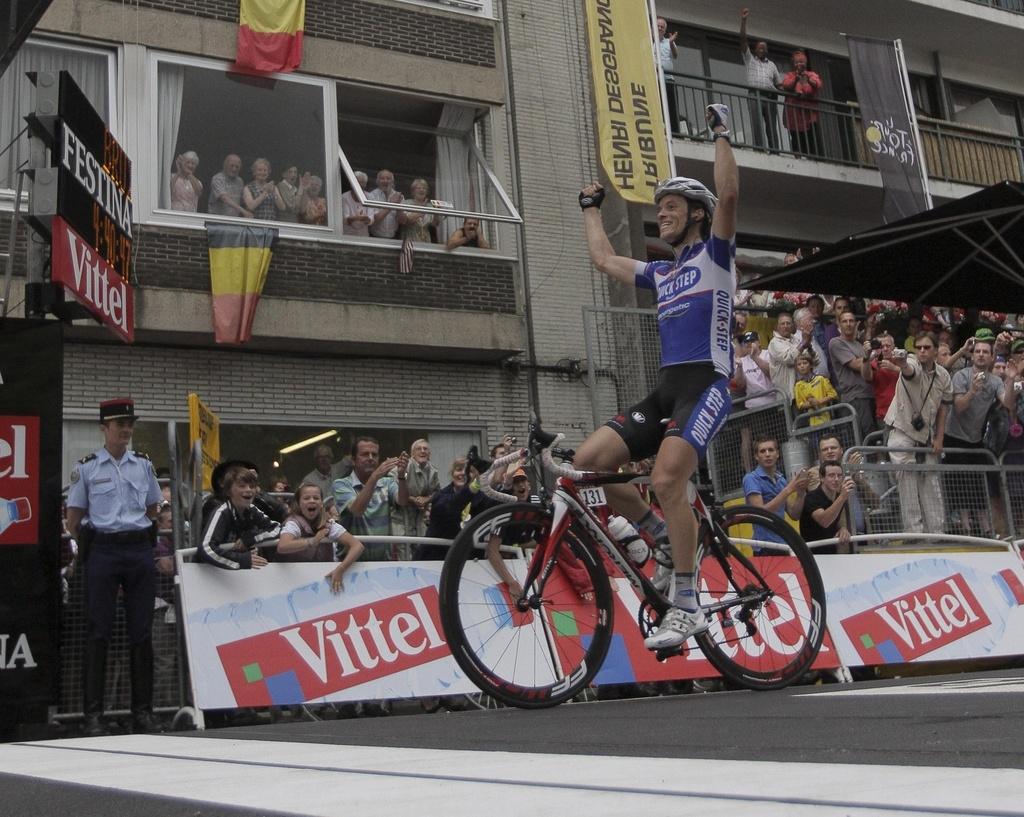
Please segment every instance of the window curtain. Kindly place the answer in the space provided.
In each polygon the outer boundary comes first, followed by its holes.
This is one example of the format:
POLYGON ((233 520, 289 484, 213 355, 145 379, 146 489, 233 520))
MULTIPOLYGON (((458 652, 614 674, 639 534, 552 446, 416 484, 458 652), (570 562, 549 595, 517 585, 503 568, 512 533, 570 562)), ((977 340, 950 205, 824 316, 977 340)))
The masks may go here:
MULTIPOLYGON (((440 132, 437 137, 437 157, 435 181, 437 199, 453 203, 459 209, 476 210, 480 207, 479 195, 474 182, 473 161, 468 142, 473 128, 474 112, 472 108, 451 104, 445 104, 438 125, 440 132)), ((461 227, 461 219, 445 219, 438 228, 439 242, 444 243, 450 234, 461 227)))
POLYGON ((158 77, 158 154, 161 179, 160 186, 159 207, 163 209, 171 209, 170 192, 170 179, 175 170, 176 149, 181 116, 184 79, 184 67, 161 62, 158 77))
POLYGON ((0 77, 0 184, 0 189, 17 190, 17 169, 29 159, 28 134, 22 134, 15 142, 15 137, 25 126, 24 117, 32 111, 35 90, 25 75, 26 71, 52 71, 67 70, 100 115, 105 121, 110 122, 108 106, 108 59, 106 55, 38 42, 28 42, 23 45, 8 68, 0 77))

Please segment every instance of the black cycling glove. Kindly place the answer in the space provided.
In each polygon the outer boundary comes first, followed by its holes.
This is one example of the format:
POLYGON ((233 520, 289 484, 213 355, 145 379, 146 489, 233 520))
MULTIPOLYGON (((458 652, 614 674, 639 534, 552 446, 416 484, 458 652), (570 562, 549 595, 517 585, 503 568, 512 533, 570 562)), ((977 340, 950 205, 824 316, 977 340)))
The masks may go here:
POLYGON ((582 191, 579 195, 580 208, 584 210, 593 207, 600 208, 605 196, 605 193, 603 189, 599 189, 590 195, 585 195, 582 191))

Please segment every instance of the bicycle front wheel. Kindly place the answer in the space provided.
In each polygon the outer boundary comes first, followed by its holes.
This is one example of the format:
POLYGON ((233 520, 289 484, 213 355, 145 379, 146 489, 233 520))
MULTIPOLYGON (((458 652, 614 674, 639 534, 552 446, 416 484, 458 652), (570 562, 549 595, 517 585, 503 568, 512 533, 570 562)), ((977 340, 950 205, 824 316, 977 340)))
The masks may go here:
POLYGON ((576 696, 591 680, 601 666, 612 637, 612 590, 599 554, 583 533, 572 527, 556 542, 548 543, 552 517, 551 512, 535 504, 517 503, 492 508, 473 519, 457 536, 446 559, 439 588, 441 620, 452 655, 470 680, 486 693, 507 704, 524 708, 539 708, 557 705, 576 696), (514 599, 493 564, 487 558, 484 551, 493 538, 528 548, 528 559, 504 559, 502 564, 524 588, 523 600, 514 599))
POLYGON ((773 514, 753 506, 738 506, 725 509, 719 534, 702 525, 698 554, 699 603, 711 613, 711 628, 696 639, 704 655, 723 676, 743 687, 758 690, 783 688, 807 673, 817 655, 825 632, 825 591, 812 553, 795 529, 773 514), (733 543, 732 538, 773 539, 778 544, 756 548, 733 543))

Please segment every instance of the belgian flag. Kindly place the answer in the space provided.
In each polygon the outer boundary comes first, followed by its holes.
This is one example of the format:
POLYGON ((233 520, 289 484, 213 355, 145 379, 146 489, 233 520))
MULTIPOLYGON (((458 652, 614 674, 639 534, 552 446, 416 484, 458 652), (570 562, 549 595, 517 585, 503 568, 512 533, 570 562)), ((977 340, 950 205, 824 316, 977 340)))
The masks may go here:
POLYGON ((207 223, 215 342, 226 344, 241 344, 251 339, 253 320, 265 281, 278 235, 278 230, 273 228, 243 225, 207 223))
POLYGON ((237 44, 236 67, 261 72, 286 72, 295 70, 301 64, 305 8, 305 0, 240 0, 239 25, 237 44))

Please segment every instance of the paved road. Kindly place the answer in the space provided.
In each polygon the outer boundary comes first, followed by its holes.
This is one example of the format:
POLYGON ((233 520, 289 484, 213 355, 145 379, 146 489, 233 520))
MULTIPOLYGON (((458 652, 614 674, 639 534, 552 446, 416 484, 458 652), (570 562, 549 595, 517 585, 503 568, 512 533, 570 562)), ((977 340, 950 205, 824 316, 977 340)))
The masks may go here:
POLYGON ((808 816, 906 814, 1024 815, 1024 672, 1015 670, 896 681, 795 688, 773 693, 732 692, 570 705, 542 711, 499 710, 257 726, 163 736, 128 736, 0 745, 0 816, 144 814, 148 817, 228 815, 442 815, 446 817, 568 813, 591 815, 667 814, 808 816))

